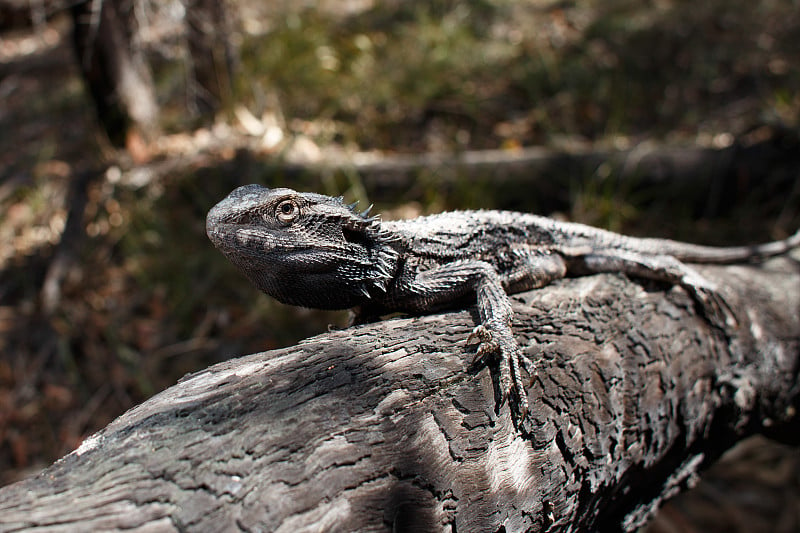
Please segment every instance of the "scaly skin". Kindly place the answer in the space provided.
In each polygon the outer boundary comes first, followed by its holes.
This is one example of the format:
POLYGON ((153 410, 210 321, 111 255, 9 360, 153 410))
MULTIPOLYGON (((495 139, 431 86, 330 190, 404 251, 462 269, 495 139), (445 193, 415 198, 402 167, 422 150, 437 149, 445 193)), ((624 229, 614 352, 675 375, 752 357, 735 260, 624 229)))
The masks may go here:
POLYGON ((498 211, 459 211, 389 223, 357 212, 337 198, 285 189, 271 189, 251 184, 237 189, 208 212, 207 233, 212 242, 262 291, 287 304, 324 309, 356 308, 363 320, 391 312, 427 313, 477 301, 480 323, 472 334, 479 340, 478 357, 485 361, 497 354, 499 377, 500 405, 508 397, 518 421, 528 412, 528 402, 520 371, 524 365, 532 376, 536 367, 523 356, 511 330, 512 310, 508 294, 541 287, 568 275, 615 272, 682 285, 699 302, 712 324, 725 328, 736 326, 732 314, 713 284, 685 263, 725 263, 748 262, 782 254, 800 245, 800 231, 786 240, 750 247, 713 248, 659 239, 638 239, 579 224, 566 223, 528 214, 498 211))

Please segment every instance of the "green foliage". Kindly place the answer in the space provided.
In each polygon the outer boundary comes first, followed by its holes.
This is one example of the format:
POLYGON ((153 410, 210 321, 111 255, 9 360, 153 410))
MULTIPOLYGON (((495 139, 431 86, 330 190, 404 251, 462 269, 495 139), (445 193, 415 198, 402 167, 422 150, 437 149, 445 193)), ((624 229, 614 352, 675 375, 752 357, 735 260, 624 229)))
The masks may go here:
POLYGON ((797 90, 800 80, 796 69, 790 68, 800 38, 795 10, 776 0, 756 5, 744 1, 695 3, 682 1, 647 3, 619 0, 608 2, 583 2, 574 6, 534 5, 497 1, 381 4, 358 16, 344 17, 315 9, 296 10, 272 20, 268 33, 248 36, 243 49, 242 94, 276 93, 285 115, 311 120, 322 118, 335 120, 338 137, 361 147, 426 149, 437 132, 437 148, 492 147, 510 138, 523 144, 539 144, 556 135, 575 135, 598 141, 612 135, 664 135, 677 129, 689 134, 739 104, 754 122, 763 108, 772 109, 783 119, 794 123, 798 116, 797 90), (772 60, 762 61, 767 50, 772 60))
MULTIPOLYGON (((397 11, 389 13, 376 10, 348 23, 339 23, 315 10, 302 11, 276 23, 274 29, 266 35, 253 37, 247 41, 242 54, 247 82, 277 92, 285 114, 308 119, 331 118, 337 121, 344 139, 357 143, 364 148, 398 146, 396 135, 424 121, 426 113, 442 113, 473 122, 481 121, 485 112, 485 84, 492 86, 501 73, 502 64, 514 53, 514 47, 502 40, 484 40, 487 27, 478 23, 482 10, 455 2, 450 9, 422 4, 394 7, 397 11)), ((399 144, 416 142, 410 137, 399 144)))

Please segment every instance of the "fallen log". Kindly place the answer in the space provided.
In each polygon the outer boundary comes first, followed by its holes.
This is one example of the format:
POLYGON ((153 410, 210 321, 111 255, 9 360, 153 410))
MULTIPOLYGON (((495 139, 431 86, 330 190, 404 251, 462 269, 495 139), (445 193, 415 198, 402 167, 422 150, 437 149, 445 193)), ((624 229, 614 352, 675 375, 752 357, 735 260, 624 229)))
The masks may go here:
POLYGON ((714 329, 682 288, 606 274, 563 280, 546 288, 514 296, 514 331, 530 356, 542 361, 528 391, 533 407, 521 428, 515 428, 506 405, 496 412, 492 377, 488 369, 470 370, 473 355, 465 342, 476 321, 474 310, 390 320, 323 334, 287 348, 234 359, 189 376, 128 412, 37 476, 0 489, 0 530, 82 531, 124 529, 131 531, 226 530, 287 531, 539 531, 634 530, 648 519, 661 502, 697 481, 698 473, 737 441, 758 432, 786 442, 797 442, 800 353, 800 264, 788 257, 757 266, 702 267, 702 272, 719 285, 739 321, 735 331, 714 329))

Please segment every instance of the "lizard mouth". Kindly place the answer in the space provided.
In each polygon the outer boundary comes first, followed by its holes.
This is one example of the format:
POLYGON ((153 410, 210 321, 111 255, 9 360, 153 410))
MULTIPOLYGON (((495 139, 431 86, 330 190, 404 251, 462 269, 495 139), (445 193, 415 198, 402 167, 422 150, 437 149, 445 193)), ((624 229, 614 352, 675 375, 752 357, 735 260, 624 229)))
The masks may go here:
POLYGON ((283 233, 245 227, 239 224, 221 224, 207 230, 208 236, 214 245, 233 262, 246 270, 260 264, 260 268, 288 268, 297 272, 328 272, 339 263, 327 255, 330 251, 327 246, 307 244, 293 240, 283 233))
POLYGON ((233 223, 218 223, 212 227, 210 224, 207 228, 207 234, 209 238, 216 247, 226 249, 233 243, 239 248, 248 249, 257 249, 262 252, 281 248, 280 243, 284 240, 272 232, 233 223))

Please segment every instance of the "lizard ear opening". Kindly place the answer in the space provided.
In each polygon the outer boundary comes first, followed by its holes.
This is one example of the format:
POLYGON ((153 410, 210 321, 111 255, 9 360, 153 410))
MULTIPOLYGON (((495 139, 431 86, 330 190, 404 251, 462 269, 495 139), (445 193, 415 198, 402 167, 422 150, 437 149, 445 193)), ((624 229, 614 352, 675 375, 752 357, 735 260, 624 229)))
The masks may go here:
POLYGON ((366 235, 361 231, 357 230, 353 228, 343 227, 342 232, 344 239, 349 243, 362 245, 366 245, 366 235))

